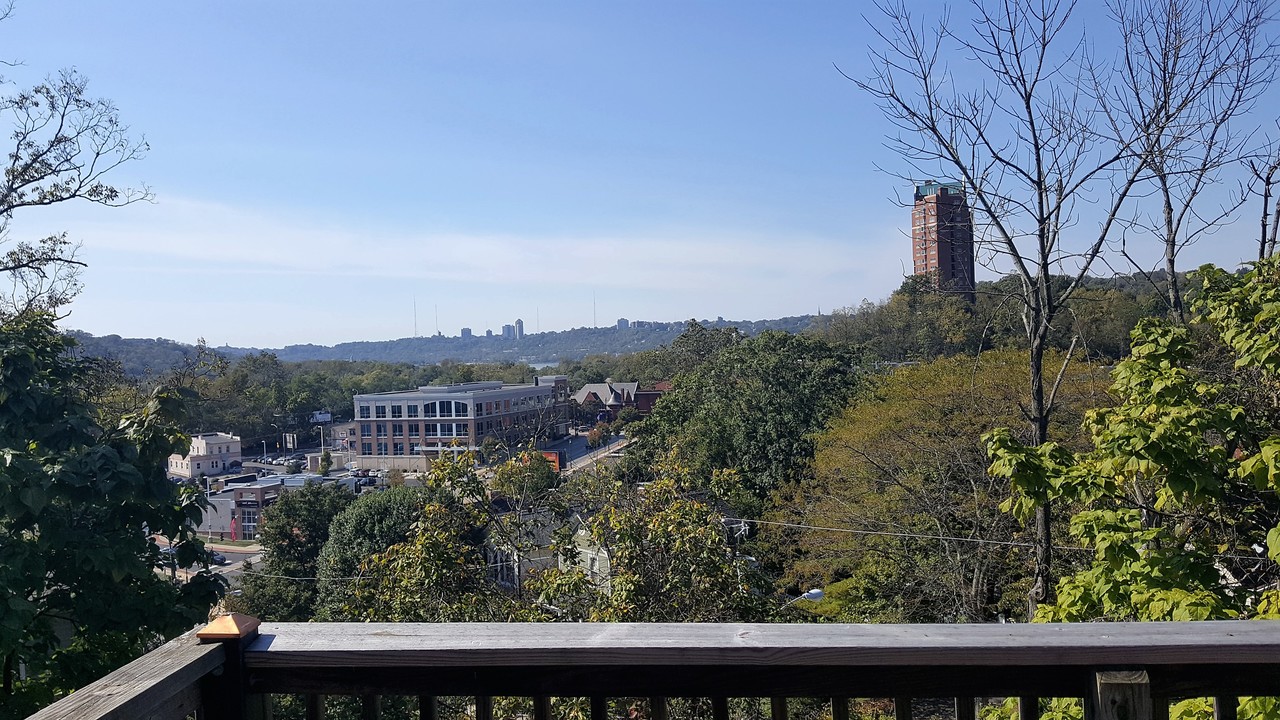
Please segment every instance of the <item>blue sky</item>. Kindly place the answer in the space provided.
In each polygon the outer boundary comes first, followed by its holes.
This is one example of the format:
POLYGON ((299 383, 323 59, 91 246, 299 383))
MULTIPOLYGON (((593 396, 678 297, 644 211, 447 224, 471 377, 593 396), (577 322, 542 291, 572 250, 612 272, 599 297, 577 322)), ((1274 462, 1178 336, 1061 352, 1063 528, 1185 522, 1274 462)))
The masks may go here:
MULTIPOLYGON (((19 0, 13 18, 0 26, 4 56, 23 61, 8 77, 26 85, 62 67, 76 67, 152 147, 144 160, 119 169, 115 182, 150 185, 156 202, 112 210, 78 203, 16 214, 12 236, 21 240, 64 229, 83 246, 85 288, 64 324, 94 333, 264 347, 403 337, 418 333, 454 335, 465 325, 478 332, 523 318, 530 332, 592 325, 617 319, 681 320, 691 317, 764 318, 829 310, 887 296, 909 271, 908 212, 893 201, 910 187, 875 168, 896 162, 881 146, 886 127, 876 106, 833 68, 865 76, 870 32, 857 3, 656 3, 182 2, 19 0)), ((1218 234, 1188 258, 1231 264, 1250 254, 1251 220, 1218 234)))

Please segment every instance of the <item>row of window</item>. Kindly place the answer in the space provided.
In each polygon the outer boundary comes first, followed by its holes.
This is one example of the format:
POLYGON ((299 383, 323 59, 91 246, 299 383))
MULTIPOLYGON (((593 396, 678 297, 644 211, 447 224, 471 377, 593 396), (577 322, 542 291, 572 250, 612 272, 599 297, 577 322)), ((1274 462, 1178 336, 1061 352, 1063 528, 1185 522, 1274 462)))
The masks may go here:
MULTIPOLYGON (((448 400, 416 404, 361 404, 358 408, 358 419, 394 419, 468 417, 471 409, 468 403, 448 400)), ((497 401, 475 402, 474 417, 531 409, 551 405, 551 398, 542 395, 497 401)))
POLYGON ((360 434, 361 438, 378 437, 387 437, 389 428, 391 437, 405 437, 407 432, 407 437, 441 437, 468 436, 470 426, 466 423, 414 423, 360 423, 360 434))
POLYGON ((359 418, 364 419, 374 418, 379 419, 387 419, 389 411, 391 419, 406 418, 418 418, 421 410, 421 417, 468 417, 469 405, 465 402, 445 401, 437 401, 421 404, 376 404, 372 406, 365 404, 360 405, 358 409, 359 418))
POLYGON ((422 452, 425 448, 422 444, 414 442, 407 443, 401 442, 379 442, 375 443, 363 442, 360 447, 362 455, 368 456, 376 454, 382 456, 388 455, 399 456, 410 455, 416 455, 422 452))

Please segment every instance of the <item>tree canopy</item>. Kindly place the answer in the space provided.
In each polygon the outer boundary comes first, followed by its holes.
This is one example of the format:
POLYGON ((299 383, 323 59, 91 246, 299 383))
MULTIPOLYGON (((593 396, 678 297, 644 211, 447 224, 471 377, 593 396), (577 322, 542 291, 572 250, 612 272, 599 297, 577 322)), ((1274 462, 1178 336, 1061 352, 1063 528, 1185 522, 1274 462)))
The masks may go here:
POLYGON ((30 708, 81 685, 149 648, 155 638, 173 635, 202 620, 223 591, 223 579, 209 572, 202 544, 194 534, 206 502, 195 487, 171 484, 165 473, 169 454, 187 450, 188 440, 179 430, 184 415, 180 399, 173 392, 158 388, 139 411, 125 416, 114 426, 103 426, 85 390, 92 385, 96 364, 74 355, 74 343, 59 334, 47 314, 25 313, 0 324, 0 508, 0 652, 3 663, 3 691, 12 706, 30 708), (189 580, 179 583, 157 572, 171 563, 194 570, 189 580), (173 560, 163 558, 152 534, 168 539, 178 550, 173 560), (27 668, 27 680, 15 679, 19 663, 27 668))
POLYGON ((1090 566, 1060 579, 1057 602, 1041 607, 1037 617, 1046 620, 1190 620, 1248 616, 1279 616, 1276 589, 1280 556, 1280 433, 1276 400, 1280 385, 1280 262, 1270 258, 1240 276, 1207 265, 1196 273, 1199 289, 1190 327, 1164 321, 1145 321, 1133 332, 1133 353, 1113 373, 1114 406, 1091 410, 1083 421, 1092 447, 1074 452, 1053 442, 1029 448, 1003 429, 988 434, 992 473, 1011 479, 1015 493, 1005 507, 1022 518, 1044 503, 1062 499, 1082 508, 1071 517, 1071 534, 1094 554, 1090 566))
POLYGON ((855 353, 814 336, 768 332, 724 347, 689 372, 677 376, 674 389, 663 396, 650 417, 629 427, 634 439, 628 465, 639 478, 674 448, 676 461, 687 468, 698 483, 729 478, 723 471, 732 471, 735 479, 717 490, 741 511, 757 514, 771 491, 804 475, 813 451, 813 435, 844 405, 860 381, 855 353))
MULTIPOLYGON (((869 378, 865 387, 818 438, 813 475, 777 492, 767 519, 786 526, 764 526, 770 556, 785 559, 785 582, 798 587, 827 587, 821 611, 842 620, 861 622, 981 622, 1024 614, 1019 598, 1029 581, 1025 537, 1017 521, 999 510, 1010 491, 1008 480, 988 475, 983 432, 1019 420, 1018 407, 1026 399, 1020 381, 1026 353, 1003 350, 903 367, 869 378)), ((1083 410, 1106 400, 1103 370, 1078 359, 1070 365, 1057 399, 1063 408, 1055 415, 1056 432, 1069 443, 1083 410)))

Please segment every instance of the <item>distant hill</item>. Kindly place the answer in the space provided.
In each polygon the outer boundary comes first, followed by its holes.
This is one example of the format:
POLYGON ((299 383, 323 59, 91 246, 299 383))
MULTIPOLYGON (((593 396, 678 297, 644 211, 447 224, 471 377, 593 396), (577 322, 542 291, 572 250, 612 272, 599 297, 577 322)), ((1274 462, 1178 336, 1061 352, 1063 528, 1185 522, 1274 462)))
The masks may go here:
MULTIPOLYGON (((296 362, 315 360, 364 360, 426 364, 450 360, 467 363, 499 363, 546 364, 598 354, 622 354, 651 349, 670 343, 683 332, 687 322, 663 322, 635 321, 627 328, 580 328, 562 331, 526 334, 521 340, 480 336, 468 338, 437 336, 343 343, 331 347, 309 344, 270 349, 281 361, 296 362)), ((195 354, 195 347, 168 340, 127 339, 115 335, 96 337, 80 331, 70 331, 89 355, 113 358, 121 362, 129 374, 139 376, 166 370, 195 354)), ((751 336, 770 329, 795 333, 805 330, 814 322, 814 316, 807 315, 769 320, 751 321, 699 320, 708 327, 734 327, 751 336)), ((224 346, 214 349, 229 359, 257 352, 263 349, 224 346)))
POLYGON ((196 347, 163 338, 149 339, 123 338, 117 335, 96 336, 77 330, 71 330, 67 334, 77 340, 83 353, 88 356, 107 358, 119 362, 127 375, 134 377, 144 377, 164 372, 194 358, 197 353, 196 347))

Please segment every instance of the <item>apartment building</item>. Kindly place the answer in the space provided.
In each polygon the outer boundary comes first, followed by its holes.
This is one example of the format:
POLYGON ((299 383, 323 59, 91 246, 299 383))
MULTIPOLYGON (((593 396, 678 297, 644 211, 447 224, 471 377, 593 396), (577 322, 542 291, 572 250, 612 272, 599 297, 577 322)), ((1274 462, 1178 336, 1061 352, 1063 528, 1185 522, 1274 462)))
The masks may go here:
POLYGON ((941 183, 930 180, 916 187, 912 219, 913 264, 915 275, 928 277, 933 285, 941 289, 961 293, 972 300, 975 287, 975 251, 972 219, 962 182, 941 183))
POLYGON ((425 470, 431 459, 443 452, 478 450, 487 437, 494 437, 511 447, 535 439, 554 439, 567 435, 569 422, 565 410, 568 399, 568 381, 566 375, 539 376, 533 384, 507 385, 499 381, 471 382, 445 386, 426 386, 411 390, 356 395, 353 399, 355 411, 357 466, 362 469, 401 469, 411 471, 425 470))

